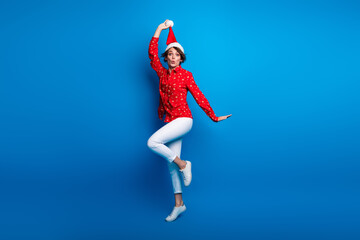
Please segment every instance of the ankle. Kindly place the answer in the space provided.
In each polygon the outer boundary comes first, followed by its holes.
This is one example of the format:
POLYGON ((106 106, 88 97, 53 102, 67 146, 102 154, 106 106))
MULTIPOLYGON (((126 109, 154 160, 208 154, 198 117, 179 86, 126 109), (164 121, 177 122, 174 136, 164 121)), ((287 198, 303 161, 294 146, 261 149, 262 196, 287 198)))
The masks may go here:
POLYGON ((183 170, 186 166, 187 165, 186 161, 182 160, 182 164, 179 166, 180 170, 183 170))

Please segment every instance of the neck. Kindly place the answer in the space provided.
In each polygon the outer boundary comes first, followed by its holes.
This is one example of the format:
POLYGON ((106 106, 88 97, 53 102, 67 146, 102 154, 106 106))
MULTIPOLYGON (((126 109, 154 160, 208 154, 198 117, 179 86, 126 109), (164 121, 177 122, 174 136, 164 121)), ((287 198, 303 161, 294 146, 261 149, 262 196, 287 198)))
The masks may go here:
POLYGON ((177 68, 179 66, 174 67, 170 67, 169 65, 169 72, 171 73, 173 69, 177 68))

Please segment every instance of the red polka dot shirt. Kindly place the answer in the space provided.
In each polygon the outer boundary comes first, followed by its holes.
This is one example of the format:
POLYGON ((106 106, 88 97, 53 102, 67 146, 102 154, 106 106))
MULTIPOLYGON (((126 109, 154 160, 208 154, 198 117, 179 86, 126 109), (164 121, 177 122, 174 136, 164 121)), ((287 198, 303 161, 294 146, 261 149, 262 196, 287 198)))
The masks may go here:
POLYGON ((209 103, 194 81, 192 73, 182 68, 180 65, 174 69, 170 74, 168 69, 163 67, 158 56, 158 42, 159 38, 152 37, 149 47, 149 57, 151 61, 150 63, 152 67, 156 72, 160 80, 159 82, 160 102, 158 109, 158 117, 162 120, 165 113, 165 118, 164 122, 170 122, 179 117, 188 117, 193 118, 186 100, 188 91, 190 91, 196 102, 203 110, 214 122, 218 122, 218 118, 215 114, 209 103))

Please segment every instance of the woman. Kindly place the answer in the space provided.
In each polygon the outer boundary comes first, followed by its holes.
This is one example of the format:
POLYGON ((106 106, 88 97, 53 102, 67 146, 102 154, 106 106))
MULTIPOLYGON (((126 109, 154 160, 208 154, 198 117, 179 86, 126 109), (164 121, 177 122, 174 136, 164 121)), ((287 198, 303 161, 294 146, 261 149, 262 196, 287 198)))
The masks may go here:
POLYGON ((190 185, 192 179, 191 168, 191 162, 180 159, 182 139, 192 128, 193 120, 191 112, 186 101, 187 91, 190 91, 196 101, 209 117, 215 122, 221 121, 231 116, 231 114, 225 116, 217 117, 205 97, 199 89, 195 82, 191 72, 184 69, 180 66, 186 59, 183 48, 176 40, 171 27, 170 26, 166 51, 162 55, 168 65, 168 69, 163 67, 158 56, 158 42, 161 31, 168 28, 166 21, 160 24, 151 40, 149 48, 149 57, 151 61, 151 66, 156 72, 159 78, 160 104, 158 110, 159 117, 162 121, 164 115, 166 124, 152 135, 148 140, 148 147, 156 153, 163 157, 168 161, 168 165, 172 181, 175 199, 175 206, 172 212, 165 220, 168 221, 174 221, 180 214, 186 210, 182 197, 182 191, 180 177, 181 172, 185 187, 190 185))

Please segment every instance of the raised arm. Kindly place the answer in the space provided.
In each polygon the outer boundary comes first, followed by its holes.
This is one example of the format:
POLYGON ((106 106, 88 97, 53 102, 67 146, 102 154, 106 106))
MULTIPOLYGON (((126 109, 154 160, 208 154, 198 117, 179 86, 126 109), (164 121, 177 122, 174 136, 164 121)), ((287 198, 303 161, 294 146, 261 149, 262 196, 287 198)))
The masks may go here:
POLYGON ((149 49, 148 54, 149 52, 149 57, 151 61, 150 63, 152 68, 156 71, 159 77, 166 70, 162 65, 159 58, 158 53, 158 42, 161 31, 170 27, 165 25, 166 20, 165 22, 160 24, 156 30, 155 33, 150 42, 149 49))
POLYGON ((168 26, 165 25, 166 21, 168 21, 168 18, 165 22, 160 24, 156 30, 153 37, 158 38, 159 38, 160 35, 162 30, 166 29, 170 27, 170 25, 168 26))

